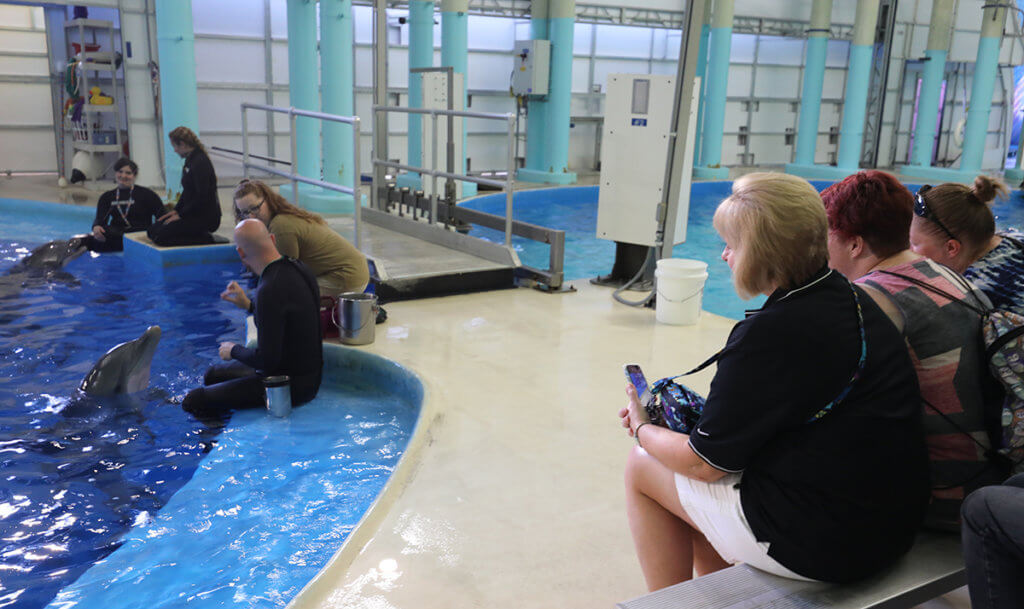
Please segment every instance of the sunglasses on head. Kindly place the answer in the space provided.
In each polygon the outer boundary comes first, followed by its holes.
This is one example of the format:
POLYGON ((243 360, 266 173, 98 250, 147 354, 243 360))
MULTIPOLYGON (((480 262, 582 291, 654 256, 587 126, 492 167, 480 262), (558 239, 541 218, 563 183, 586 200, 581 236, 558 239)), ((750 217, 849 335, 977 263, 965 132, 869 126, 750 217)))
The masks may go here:
POLYGON ((923 185, 915 195, 914 215, 932 221, 948 235, 950 239, 957 239, 953 232, 948 229, 942 222, 931 208, 929 208, 923 196, 927 192, 933 188, 929 185, 923 185))

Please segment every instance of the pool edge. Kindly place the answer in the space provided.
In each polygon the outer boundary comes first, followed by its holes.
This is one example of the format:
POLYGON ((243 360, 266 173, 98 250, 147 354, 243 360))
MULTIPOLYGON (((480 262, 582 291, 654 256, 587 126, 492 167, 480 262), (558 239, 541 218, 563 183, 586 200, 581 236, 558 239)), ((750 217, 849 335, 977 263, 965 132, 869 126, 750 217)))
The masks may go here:
MULTIPOLYGON (((405 490, 422 461, 421 457, 427 445, 431 443, 432 433, 443 417, 433 400, 434 392, 430 383, 413 368, 380 355, 365 353, 401 367, 419 380, 423 389, 418 418, 402 455, 387 481, 377 496, 339 548, 320 571, 307 583, 285 607, 289 609, 303 609, 321 606, 338 588, 338 583, 367 543, 371 541, 393 505, 405 490)), ((324 343, 324 349, 356 350, 339 344, 324 343)))

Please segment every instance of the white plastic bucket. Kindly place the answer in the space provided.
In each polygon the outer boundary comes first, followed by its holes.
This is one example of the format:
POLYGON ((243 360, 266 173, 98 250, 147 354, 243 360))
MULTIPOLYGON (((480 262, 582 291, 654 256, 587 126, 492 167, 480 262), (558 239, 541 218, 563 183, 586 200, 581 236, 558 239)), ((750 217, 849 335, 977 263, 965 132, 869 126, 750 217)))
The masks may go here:
POLYGON ((655 276, 657 293, 656 306, 656 318, 658 322, 673 325, 692 325, 698 322, 702 305, 703 289, 708 276, 706 263, 698 260, 667 258, 658 261, 655 276))

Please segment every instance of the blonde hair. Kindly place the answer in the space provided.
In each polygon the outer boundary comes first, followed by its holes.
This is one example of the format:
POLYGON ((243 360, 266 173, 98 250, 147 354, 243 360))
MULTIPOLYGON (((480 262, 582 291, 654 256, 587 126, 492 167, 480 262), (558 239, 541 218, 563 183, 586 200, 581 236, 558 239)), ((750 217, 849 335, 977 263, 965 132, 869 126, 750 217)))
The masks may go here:
POLYGON ((733 182, 732 194, 721 203, 714 214, 713 225, 733 250, 733 279, 738 294, 745 299, 776 288, 797 287, 828 263, 826 212, 818 192, 804 179, 781 173, 751 173, 733 182))
MULTIPOLYGON (((995 225, 994 216, 990 207, 996 197, 1004 198, 1010 193, 1007 185, 999 179, 984 175, 978 175, 971 187, 956 183, 945 183, 921 192, 921 196, 931 212, 963 245, 972 260, 977 259, 987 246, 989 241, 995 233, 995 225)), ((927 232, 938 235, 944 242, 949 235, 935 222, 925 217, 928 222, 924 224, 927 232)))
MULTIPOLYGON (((280 214, 285 215, 292 215, 313 223, 326 225, 324 218, 319 215, 298 207, 290 203, 282 196, 260 180, 246 178, 239 182, 235 189, 233 196, 233 202, 247 195, 252 194, 263 200, 270 212, 270 219, 280 214)), ((242 221, 242 217, 235 206, 236 221, 242 221)))
POLYGON ((192 148, 197 148, 202 150, 205 154, 206 150, 196 134, 190 129, 184 126, 179 126, 169 132, 168 137, 172 142, 178 142, 183 143, 192 148))

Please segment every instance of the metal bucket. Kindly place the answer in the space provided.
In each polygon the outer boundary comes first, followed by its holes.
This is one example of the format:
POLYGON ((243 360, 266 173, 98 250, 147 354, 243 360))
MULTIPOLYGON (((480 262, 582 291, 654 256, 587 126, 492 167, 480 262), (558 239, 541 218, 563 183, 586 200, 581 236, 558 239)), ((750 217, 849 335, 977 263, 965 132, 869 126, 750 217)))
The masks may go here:
POLYGON ((338 298, 337 306, 334 312, 334 320, 339 329, 339 339, 343 344, 352 345, 363 345, 373 343, 375 336, 375 328, 378 305, 374 294, 352 292, 341 294, 338 298))

